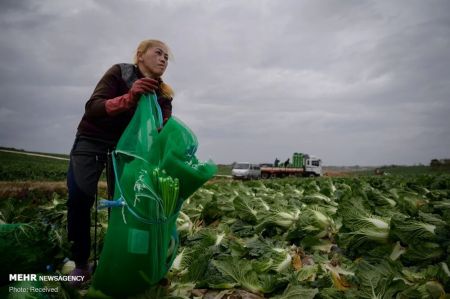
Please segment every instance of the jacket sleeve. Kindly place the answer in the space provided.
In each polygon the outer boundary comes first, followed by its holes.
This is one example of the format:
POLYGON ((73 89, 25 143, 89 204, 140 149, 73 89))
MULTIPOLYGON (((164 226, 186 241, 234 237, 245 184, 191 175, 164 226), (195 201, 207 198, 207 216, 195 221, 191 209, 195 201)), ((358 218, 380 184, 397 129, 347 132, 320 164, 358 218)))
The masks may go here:
POLYGON ((120 67, 119 65, 114 65, 108 70, 100 80, 96 86, 90 98, 87 102, 85 106, 85 114, 88 118, 103 117, 108 116, 105 108, 105 104, 106 100, 117 97, 121 95, 119 91, 121 90, 122 81, 120 67))

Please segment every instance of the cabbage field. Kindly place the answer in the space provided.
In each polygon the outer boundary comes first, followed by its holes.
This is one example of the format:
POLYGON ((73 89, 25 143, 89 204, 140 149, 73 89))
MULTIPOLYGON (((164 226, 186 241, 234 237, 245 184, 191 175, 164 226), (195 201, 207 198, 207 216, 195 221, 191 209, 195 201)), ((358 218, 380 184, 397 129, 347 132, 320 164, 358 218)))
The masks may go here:
MULTIPOLYGON (((381 176, 262 180, 245 182, 222 179, 210 182, 185 201, 181 214, 177 222, 181 240, 179 251, 171 270, 167 276, 169 283, 155 288, 136 298, 336 298, 448 298, 450 291, 450 174, 428 174, 407 176, 393 175, 381 176)), ((14 191, 3 193, 0 203, 0 221, 10 227, 0 231, 2 252, 0 259, 3 273, 42 273, 61 270, 63 258, 68 255, 65 231, 65 196, 64 189, 42 191, 31 188, 19 189, 14 191)), ((75 293, 63 284, 57 298, 73 298, 86 293, 75 293)), ((107 227, 106 214, 102 211, 99 224, 100 246, 107 227)))
MULTIPOLYGON (((223 179, 214 179, 185 201, 177 223, 181 239, 178 255, 167 277, 170 283, 155 287, 137 298, 386 298, 448 298, 450 291, 450 174, 418 171, 406 174, 398 167, 385 176, 365 176, 327 177, 311 179, 283 179, 242 182, 223 179)), ((0 156, 0 249, 0 298, 8 298, 8 286, 25 287, 31 283, 10 283, 7 278, 9 273, 37 273, 42 275, 68 272, 63 262, 69 254, 66 232, 66 189, 64 179, 67 162, 36 157, 26 157, 3 152, 0 156)), ((59 287, 57 294, 14 294, 14 298, 83 298, 87 290, 78 292, 59 282, 41 282, 38 287, 59 287)), ((99 213, 97 247, 100 252, 107 227, 107 216, 104 210, 99 213)), ((100 197, 106 197, 104 182, 100 187, 100 197)))
POLYGON ((183 246, 170 272, 175 294, 188 299, 193 289, 224 290, 219 294, 231 294, 237 288, 268 298, 443 298, 450 290, 449 254, 450 250, 450 176, 437 176, 344 178, 296 180, 292 179, 248 182, 231 182, 209 185, 199 191, 186 202, 179 220, 179 228, 183 238, 183 246))

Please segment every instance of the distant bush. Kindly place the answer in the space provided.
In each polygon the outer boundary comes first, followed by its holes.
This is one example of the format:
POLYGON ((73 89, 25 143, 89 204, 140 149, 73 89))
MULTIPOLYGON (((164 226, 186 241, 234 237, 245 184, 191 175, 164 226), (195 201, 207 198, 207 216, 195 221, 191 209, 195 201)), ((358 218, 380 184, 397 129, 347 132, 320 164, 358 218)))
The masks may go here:
POLYGON ((450 159, 432 159, 430 163, 430 167, 434 170, 450 170, 450 159))

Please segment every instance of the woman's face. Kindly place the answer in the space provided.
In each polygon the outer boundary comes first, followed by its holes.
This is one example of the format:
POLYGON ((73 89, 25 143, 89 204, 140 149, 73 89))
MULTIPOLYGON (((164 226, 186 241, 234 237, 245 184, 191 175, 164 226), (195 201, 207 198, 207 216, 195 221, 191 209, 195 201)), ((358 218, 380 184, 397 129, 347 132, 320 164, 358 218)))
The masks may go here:
POLYGON ((144 74, 146 76, 154 78, 158 78, 162 76, 166 69, 168 64, 168 60, 169 56, 167 47, 163 45, 159 45, 152 47, 148 48, 146 52, 143 53, 139 56, 138 61, 141 70, 144 74))

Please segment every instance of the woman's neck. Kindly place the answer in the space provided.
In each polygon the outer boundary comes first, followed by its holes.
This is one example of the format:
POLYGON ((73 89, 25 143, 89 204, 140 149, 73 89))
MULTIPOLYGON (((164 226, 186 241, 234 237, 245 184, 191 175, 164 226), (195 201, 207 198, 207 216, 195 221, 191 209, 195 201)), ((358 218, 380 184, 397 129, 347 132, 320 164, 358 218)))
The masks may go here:
POLYGON ((156 76, 150 72, 144 67, 140 64, 137 65, 137 66, 142 75, 147 78, 151 78, 156 80, 159 79, 159 78, 160 77, 156 76))

